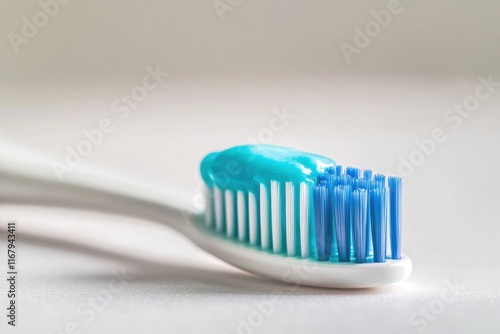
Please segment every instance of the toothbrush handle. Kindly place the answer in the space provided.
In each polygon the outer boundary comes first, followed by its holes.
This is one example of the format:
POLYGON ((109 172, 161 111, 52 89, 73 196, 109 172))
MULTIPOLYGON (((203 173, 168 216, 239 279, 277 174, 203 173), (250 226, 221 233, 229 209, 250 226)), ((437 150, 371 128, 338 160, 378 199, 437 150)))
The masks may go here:
POLYGON ((118 177, 114 174, 105 174, 101 171, 87 172, 76 170, 66 176, 62 181, 58 179, 49 159, 31 154, 22 153, 21 150, 6 150, 0 146, 0 203, 25 204, 67 207, 108 212, 155 221, 166 225, 184 234, 186 223, 190 221, 192 215, 198 214, 198 210, 193 206, 192 196, 166 188, 166 191, 154 191, 126 177, 118 177))

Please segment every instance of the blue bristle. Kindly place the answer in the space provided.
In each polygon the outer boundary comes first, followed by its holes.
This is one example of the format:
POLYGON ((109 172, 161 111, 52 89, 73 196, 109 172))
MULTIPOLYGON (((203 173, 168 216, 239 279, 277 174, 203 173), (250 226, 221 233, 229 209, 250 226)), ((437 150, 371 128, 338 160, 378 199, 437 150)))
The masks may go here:
POLYGON ((347 185, 351 187, 352 188, 354 184, 354 180, 351 176, 347 175, 346 174, 345 181, 345 185, 347 185))
POLYGON ((382 174, 375 174, 374 176, 374 180, 378 182, 382 183, 382 187, 385 187, 386 183, 386 176, 382 174))
POLYGON ((341 176, 337 175, 334 178, 334 184, 337 185, 345 185, 345 176, 341 176))
POLYGON ((373 174, 372 170, 368 169, 366 170, 364 170, 363 175, 365 179, 370 180, 372 179, 373 175, 373 174))
POLYGON ((329 197, 327 186, 323 183, 313 188, 313 196, 316 233, 316 242, 319 261, 328 261, 330 256, 331 234, 331 224, 328 219, 328 212, 329 208, 328 201, 329 197))
POLYGON ((346 170, 346 174, 350 176, 355 179, 359 178, 361 172, 359 168, 351 167, 347 167, 346 170))
POLYGON ((352 189, 350 186, 337 186, 334 190, 334 204, 335 226, 336 236, 338 248, 338 256, 340 262, 350 262, 350 252, 351 248, 350 241, 351 237, 350 224, 350 201, 352 189))
POLYGON ((367 253, 366 250, 367 243, 368 211, 368 191, 364 189, 353 190, 351 201, 351 213, 353 237, 354 255, 357 263, 362 263, 366 262, 367 253))
POLYGON ((351 176, 347 175, 343 175, 341 176, 335 176, 335 185, 344 186, 353 186, 354 182, 353 178, 351 176))
POLYGON ((336 173, 334 173, 338 176, 341 176, 343 173, 343 169, 342 165, 338 165, 334 168, 336 169, 336 173))
POLYGON ((332 203, 335 185, 335 175, 331 175, 330 179, 326 184, 328 195, 327 221, 329 225, 329 232, 330 234, 327 239, 330 245, 330 259, 337 254, 337 244, 335 239, 334 222, 333 212, 334 208, 333 203, 332 203))
POLYGON ((326 181, 330 178, 329 177, 327 173, 322 173, 317 176, 317 184, 320 184, 321 181, 326 181))
POLYGON ((372 253, 372 248, 373 250, 372 243, 371 222, 371 213, 370 215, 371 210, 370 191, 371 183, 368 179, 367 182, 367 188, 366 188, 368 192, 367 209, 367 228, 366 249, 366 257, 369 257, 372 253))
POLYGON ((325 173, 331 174, 335 175, 333 174, 336 174, 336 170, 335 167, 327 167, 325 171, 325 173))
MULTIPOLYGON (((367 232, 366 231, 367 236, 365 242, 365 252, 366 257, 370 256, 370 255, 372 248, 371 243, 372 245, 371 232, 371 220, 369 212, 370 212, 370 205, 369 196, 367 195, 368 198, 367 203, 367 228, 366 226, 367 232)), ((355 179, 355 184, 354 189, 362 189, 367 190, 367 193, 370 189, 370 186, 373 181, 365 178, 355 179)), ((364 176, 371 176, 366 174, 365 170, 364 176)))
POLYGON ((392 259, 401 259, 401 235, 402 213, 402 179, 397 177, 389 177, 388 181, 390 192, 390 227, 391 249, 391 255, 392 259))
POLYGON ((327 179, 326 177, 327 183, 331 183, 334 184, 335 182, 335 176, 336 178, 335 174, 327 174, 327 179))
POLYGON ((370 190, 371 212, 372 238, 373 242, 374 262, 385 262, 386 254, 386 240, 387 222, 388 198, 388 192, 386 188, 381 188, 377 189, 370 190))
POLYGON ((366 179, 362 178, 354 180, 354 189, 363 189, 367 190, 368 188, 368 181, 366 179))
POLYGON ((382 181, 378 181, 374 179, 373 178, 370 182, 370 189, 378 189, 383 188, 384 185, 383 185, 382 181))

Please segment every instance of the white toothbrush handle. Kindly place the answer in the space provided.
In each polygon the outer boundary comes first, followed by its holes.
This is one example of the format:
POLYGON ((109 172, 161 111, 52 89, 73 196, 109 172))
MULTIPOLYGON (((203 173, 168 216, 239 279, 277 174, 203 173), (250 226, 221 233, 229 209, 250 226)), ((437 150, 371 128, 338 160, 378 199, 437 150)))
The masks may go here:
POLYGON ((199 212, 193 205, 192 196, 166 188, 155 191, 128 177, 118 177, 116 173, 106 174, 99 170, 91 171, 75 170, 60 181, 55 173, 50 159, 16 148, 1 146, 0 151, 0 203, 26 204, 69 207, 110 212, 122 215, 137 217, 162 223, 182 233, 186 230, 185 223, 190 221, 191 216, 199 212))

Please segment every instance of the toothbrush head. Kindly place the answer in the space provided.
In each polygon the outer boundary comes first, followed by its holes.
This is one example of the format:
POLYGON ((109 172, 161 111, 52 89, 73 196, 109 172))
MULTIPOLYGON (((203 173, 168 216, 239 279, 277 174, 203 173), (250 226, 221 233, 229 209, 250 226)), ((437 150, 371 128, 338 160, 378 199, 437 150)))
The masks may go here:
POLYGON ((206 205, 204 216, 198 219, 199 234, 193 238, 196 243, 213 254, 230 263, 247 271, 287 282, 313 286, 339 288, 365 288, 391 284, 407 279, 411 273, 411 259, 401 254, 401 234, 402 180, 397 177, 389 177, 352 167, 343 168, 329 158, 284 147, 268 145, 246 145, 234 147, 224 151, 207 155, 201 164, 201 174, 206 186, 206 205))

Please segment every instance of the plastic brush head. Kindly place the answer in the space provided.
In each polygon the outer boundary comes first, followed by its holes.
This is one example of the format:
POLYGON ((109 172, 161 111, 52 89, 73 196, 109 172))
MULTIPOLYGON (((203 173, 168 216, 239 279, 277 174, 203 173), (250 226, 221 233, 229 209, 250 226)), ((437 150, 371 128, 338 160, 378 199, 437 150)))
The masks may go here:
POLYGON ((385 175, 375 174, 372 178, 372 171, 351 167, 343 168, 330 159, 281 147, 262 145, 237 147, 207 156, 202 164, 202 174, 206 183, 207 201, 205 216, 205 225, 220 234, 263 251, 290 257, 335 263, 360 263, 383 262, 387 259, 399 259, 401 255, 401 217, 402 181, 397 176, 387 179, 385 175))

